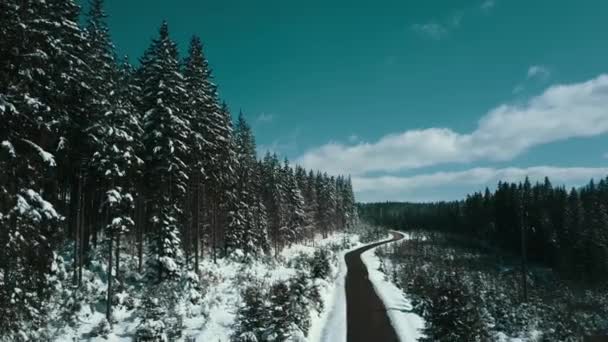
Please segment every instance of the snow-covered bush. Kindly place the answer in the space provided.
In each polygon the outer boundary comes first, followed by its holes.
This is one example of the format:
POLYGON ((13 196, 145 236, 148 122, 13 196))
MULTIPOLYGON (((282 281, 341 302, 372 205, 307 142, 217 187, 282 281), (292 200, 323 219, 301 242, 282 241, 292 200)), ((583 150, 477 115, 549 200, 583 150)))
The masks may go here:
POLYGON ((312 278, 325 279, 329 276, 330 272, 330 265, 329 254, 328 250, 323 248, 319 248, 321 249, 316 250, 313 258, 311 261, 311 274, 312 278))
POLYGON ((246 288, 242 294, 243 304, 238 310, 237 317, 232 340, 236 342, 252 342, 263 341, 263 337, 270 320, 267 294, 264 292, 262 284, 255 284, 246 288))
POLYGON ((136 337, 138 341, 166 341, 167 339, 166 328, 163 319, 165 317, 163 308, 161 306, 158 299, 151 296, 146 296, 143 301, 142 314, 142 319, 137 328, 136 337))
MULTIPOLYGON (((512 338, 534 341, 578 341, 582 336, 608 332, 608 292, 606 287, 589 288, 585 291, 578 291, 577 286, 561 281, 555 271, 531 267, 527 276, 528 288, 528 300, 522 303, 521 288, 521 274, 519 270, 519 259, 487 253, 468 246, 463 246, 445 236, 422 233, 410 234, 410 238, 377 251, 380 258, 384 258, 385 270, 412 300, 414 310, 427 320, 427 335, 434 340, 441 339, 441 334, 462 331, 457 334, 473 341, 483 335, 482 340, 508 340, 512 338), (445 320, 454 315, 458 320, 445 320), (461 329, 453 324, 458 324, 467 329, 461 329), (471 336, 476 330, 478 335, 471 336)), ((458 340, 456 336, 450 336, 449 340, 458 340)))

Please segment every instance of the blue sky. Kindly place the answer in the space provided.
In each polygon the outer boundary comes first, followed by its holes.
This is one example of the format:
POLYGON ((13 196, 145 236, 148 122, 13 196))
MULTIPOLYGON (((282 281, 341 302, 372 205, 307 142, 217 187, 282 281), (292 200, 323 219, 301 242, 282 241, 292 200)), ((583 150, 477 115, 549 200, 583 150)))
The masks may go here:
POLYGON ((235 113, 241 108, 254 127, 260 151, 268 149, 313 168, 352 175, 359 201, 392 200, 422 201, 460 198, 467 193, 495 185, 498 179, 519 180, 528 175, 535 179, 547 175, 557 184, 577 185, 608 174, 608 76, 608 42, 606 38, 608 3, 600 0, 570 1, 505 0, 335 1, 285 1, 107 0, 106 4, 112 35, 119 53, 139 57, 157 31, 160 21, 167 19, 173 36, 184 52, 191 34, 201 35, 223 97, 235 113))

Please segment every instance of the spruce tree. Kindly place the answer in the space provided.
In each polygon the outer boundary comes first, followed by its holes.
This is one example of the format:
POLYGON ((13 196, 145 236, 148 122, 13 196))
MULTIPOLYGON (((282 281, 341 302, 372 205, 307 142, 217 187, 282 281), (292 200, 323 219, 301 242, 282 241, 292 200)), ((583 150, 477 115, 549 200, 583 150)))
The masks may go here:
POLYGON ((160 28, 158 38, 154 39, 143 60, 141 68, 142 90, 141 104, 144 113, 143 122, 144 133, 143 140, 146 147, 145 158, 150 206, 150 221, 152 228, 151 243, 148 247, 148 271, 151 277, 159 282, 169 278, 175 279, 179 273, 183 258, 179 227, 184 224, 185 215, 183 202, 186 194, 188 175, 188 168, 184 161, 190 151, 187 141, 190 134, 190 127, 183 105, 187 97, 185 90, 183 77, 181 73, 176 44, 169 37, 168 25, 165 21, 160 28))
POLYGON ((286 160, 284 164, 283 173, 284 185, 287 202, 287 208, 288 218, 283 235, 283 239, 291 243, 302 241, 306 234, 307 220, 305 210, 305 202, 293 171, 286 160))

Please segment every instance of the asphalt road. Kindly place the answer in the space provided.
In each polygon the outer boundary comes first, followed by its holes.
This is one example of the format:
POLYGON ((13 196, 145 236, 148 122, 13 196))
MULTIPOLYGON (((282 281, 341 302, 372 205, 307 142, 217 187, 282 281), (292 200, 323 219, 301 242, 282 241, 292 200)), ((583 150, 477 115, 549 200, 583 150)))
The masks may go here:
POLYGON ((347 342, 398 342, 399 340, 391 324, 384 305, 376 293, 369 279, 367 270, 361 259, 361 254, 380 245, 399 240, 403 238, 401 234, 393 233, 393 240, 370 244, 350 252, 345 255, 345 260, 348 268, 345 285, 346 292, 347 314, 347 342))

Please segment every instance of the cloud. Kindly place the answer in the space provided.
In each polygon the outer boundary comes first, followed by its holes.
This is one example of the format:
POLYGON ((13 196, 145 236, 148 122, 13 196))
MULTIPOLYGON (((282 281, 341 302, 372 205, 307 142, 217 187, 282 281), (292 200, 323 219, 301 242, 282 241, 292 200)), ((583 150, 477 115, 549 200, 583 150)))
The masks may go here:
POLYGON ((496 3, 495 0, 485 0, 480 6, 482 10, 487 11, 488 11, 495 7, 496 3))
POLYGON ((264 112, 259 115, 258 115, 256 119, 256 123, 268 123, 272 122, 275 118, 276 117, 272 114, 264 113, 264 112))
POLYGON ((334 174, 346 174, 361 175, 372 172, 392 172, 449 163, 466 163, 483 160, 496 161, 508 161, 535 146, 576 137, 590 137, 608 132, 608 75, 601 75, 596 78, 580 83, 552 86, 540 95, 532 98, 525 104, 503 104, 491 110, 480 119, 475 130, 464 135, 447 128, 432 128, 389 134, 372 143, 362 142, 347 145, 333 142, 308 151, 298 158, 298 162, 307 168, 322 169, 334 174))
POLYGON ((547 79, 551 74, 550 70, 545 66, 539 65, 534 65, 530 67, 529 67, 527 75, 528 80, 529 79, 536 78, 547 79))
POLYGON ((448 28, 442 24, 433 21, 423 24, 414 24, 412 27, 414 31, 422 35, 425 35, 435 40, 439 40, 445 36, 448 32, 448 28))
POLYGON ((499 181, 518 182, 523 181, 527 175, 531 182, 542 181, 546 175, 552 182, 554 186, 580 186, 592 179, 604 178, 608 173, 608 167, 587 168, 583 167, 567 167, 537 166, 528 168, 475 168, 462 171, 448 172, 440 172, 403 177, 390 176, 372 177, 353 177, 352 181, 358 201, 366 202, 381 201, 430 201, 463 199, 466 194, 476 190, 480 191, 487 187, 494 188, 499 181))
MULTIPOLYGON (((425 23, 419 23, 412 25, 412 30, 421 35, 429 37, 435 40, 440 40, 448 35, 452 31, 460 27, 465 17, 477 14, 479 14, 475 12, 479 12, 479 7, 475 6, 475 7, 453 11, 449 16, 445 17, 445 16, 438 20, 431 20, 425 23)), ((479 6, 483 11, 487 12, 495 6, 495 0, 486 0, 479 6)))
POLYGON ((512 93, 514 94, 518 94, 525 90, 525 86, 524 85, 520 83, 513 88, 512 93))
POLYGON ((457 11, 459 12, 455 12, 445 20, 441 22, 435 21, 434 20, 427 23, 421 24, 416 24, 412 25, 412 29, 419 34, 427 36, 435 40, 439 40, 447 36, 449 32, 457 28, 461 25, 464 15, 462 11, 457 11))
POLYGON ((544 81, 548 80, 551 76, 551 72, 549 68, 545 66, 541 65, 533 65, 528 68, 527 74, 525 80, 515 86, 512 91, 513 94, 518 94, 522 92, 526 89, 526 85, 527 81, 537 80, 544 81))
POLYGON ((353 134, 348 137, 348 141, 351 143, 355 143, 356 142, 360 139, 358 135, 354 134, 353 134))
POLYGON ((259 157, 262 157, 268 152, 272 154, 276 154, 282 157, 286 157, 295 153, 298 148, 298 139, 300 135, 300 128, 296 128, 287 135, 281 138, 273 141, 269 144, 262 144, 257 146, 256 151, 259 157))

